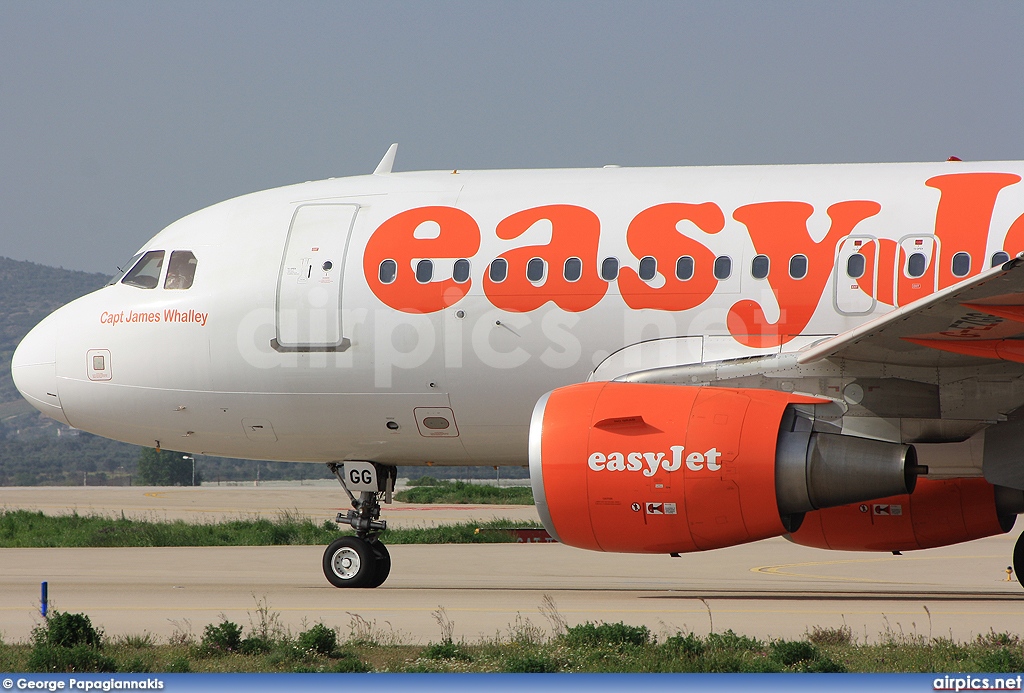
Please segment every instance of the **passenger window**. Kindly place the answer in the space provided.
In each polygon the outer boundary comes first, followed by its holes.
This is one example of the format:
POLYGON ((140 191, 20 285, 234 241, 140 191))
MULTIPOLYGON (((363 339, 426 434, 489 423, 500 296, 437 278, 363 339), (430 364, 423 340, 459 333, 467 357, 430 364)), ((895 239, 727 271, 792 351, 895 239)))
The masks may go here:
POLYGON ((395 260, 391 259, 385 259, 380 265, 378 275, 379 279, 382 284, 390 284, 395 281, 397 274, 397 264, 395 260))
POLYGON ((453 272, 453 278, 456 283, 464 283, 468 281, 470 276, 470 263, 468 259, 459 259, 454 263, 453 272))
POLYGON ((193 253, 189 251, 173 251, 170 256, 167 274, 164 283, 164 289, 179 290, 187 290, 192 286, 197 265, 197 261, 193 253))
POLYGON ((427 259, 418 260, 416 267, 415 275, 417 282, 424 284, 431 281, 433 273, 433 264, 431 260, 427 259))
POLYGON ((657 259, 651 256, 646 256, 640 260, 638 275, 643 281, 651 281, 655 278, 657 271, 657 259))
POLYGON ((848 258, 847 263, 846 272, 849 278, 857 279, 863 276, 866 270, 866 258, 859 253, 855 253, 848 258))
POLYGON ((1010 257, 1008 253, 1001 251, 994 253, 991 259, 991 267, 996 267, 996 266, 1004 264, 1009 261, 1010 257))
POLYGON ((570 257, 565 262, 563 270, 563 275, 566 281, 575 282, 581 278, 582 272, 582 262, 580 258, 574 257, 570 257))
POLYGON ((797 280, 802 279, 806 276, 808 269, 808 260, 806 256, 801 254, 792 256, 789 265, 789 271, 790 277, 797 280))
POLYGON ((732 259, 728 256, 720 256, 715 259, 713 273, 715 278, 719 280, 726 280, 731 276, 732 264, 732 259))
POLYGON ((675 273, 678 280, 683 281, 687 281, 693 277, 694 271, 694 259, 690 256, 682 256, 677 259, 675 273))
POLYGON ((503 282, 507 276, 508 264, 506 259, 498 258, 491 262, 489 269, 489 276, 492 282, 497 283, 503 282))
POLYGON ((616 257, 608 257, 602 262, 601 275, 605 281, 613 281, 617 279, 619 268, 619 263, 616 257))
POLYGON ((952 274, 957 277, 964 277, 969 274, 971 265, 971 258, 969 254, 965 252, 957 252, 952 259, 952 274))
POLYGON ((545 272, 545 263, 543 259, 539 258, 532 258, 527 265, 527 278, 530 282, 537 283, 543 280, 545 272))
POLYGON ((766 255, 756 255, 751 262, 751 275, 756 279, 764 279, 769 275, 770 261, 766 255))
POLYGON ((927 259, 923 253, 916 252, 910 255, 908 259, 906 273, 909 278, 918 278, 924 275, 927 265, 927 259))
POLYGON ((125 276, 121 283, 146 289, 154 289, 158 285, 164 257, 164 251, 148 251, 125 276))

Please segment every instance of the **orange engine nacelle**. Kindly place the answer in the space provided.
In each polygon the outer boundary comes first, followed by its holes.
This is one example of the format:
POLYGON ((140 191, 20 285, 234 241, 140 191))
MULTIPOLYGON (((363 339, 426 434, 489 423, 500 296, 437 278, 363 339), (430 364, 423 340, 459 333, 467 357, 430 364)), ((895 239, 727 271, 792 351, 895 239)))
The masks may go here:
POLYGON ((900 551, 930 548, 954 544, 1008 532, 1013 527, 1017 513, 1022 511, 1021 492, 993 485, 980 478, 937 480, 920 479, 913 492, 865 503, 830 508, 807 513, 801 526, 789 538, 797 544, 819 548, 858 551, 900 551))
POLYGON ((800 417, 796 409, 809 410, 827 400, 767 390, 603 382, 579 384, 554 390, 536 404, 530 431, 531 480, 539 513, 550 534, 565 544, 595 550, 646 553, 677 553, 718 548, 785 534, 796 529, 805 511, 912 491, 918 469, 913 447, 813 431, 813 415, 800 417))

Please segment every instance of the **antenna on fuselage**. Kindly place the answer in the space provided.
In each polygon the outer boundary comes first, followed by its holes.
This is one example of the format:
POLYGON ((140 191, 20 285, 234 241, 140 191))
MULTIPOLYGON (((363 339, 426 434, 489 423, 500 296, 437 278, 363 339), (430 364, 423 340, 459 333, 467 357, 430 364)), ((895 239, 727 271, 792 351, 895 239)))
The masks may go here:
POLYGON ((398 145, 397 143, 392 143, 386 153, 377 166, 373 173, 375 175, 382 175, 391 173, 397 151, 398 145))

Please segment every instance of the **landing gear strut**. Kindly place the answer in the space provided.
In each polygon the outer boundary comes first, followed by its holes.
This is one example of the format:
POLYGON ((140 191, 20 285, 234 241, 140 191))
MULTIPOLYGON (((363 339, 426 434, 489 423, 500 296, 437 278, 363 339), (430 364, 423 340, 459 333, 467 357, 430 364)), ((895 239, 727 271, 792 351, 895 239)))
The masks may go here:
POLYGON ((381 503, 390 504, 397 472, 397 467, 368 462, 349 462, 345 464, 328 463, 328 468, 336 476, 352 502, 353 510, 337 514, 335 522, 353 527, 357 535, 340 537, 330 544, 324 554, 322 564, 326 579, 336 587, 378 587, 387 579, 392 564, 388 549, 379 540, 379 536, 386 528, 386 522, 380 519, 381 503), (353 491, 359 491, 359 498, 354 497, 353 491))

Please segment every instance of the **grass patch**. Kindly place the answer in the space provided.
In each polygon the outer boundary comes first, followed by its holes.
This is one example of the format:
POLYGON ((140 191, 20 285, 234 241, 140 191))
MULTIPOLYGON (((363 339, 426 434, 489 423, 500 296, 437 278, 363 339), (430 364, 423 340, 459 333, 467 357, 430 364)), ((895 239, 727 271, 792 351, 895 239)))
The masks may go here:
POLYGON ((410 488, 395 493, 395 499, 401 502, 420 504, 487 504, 534 505, 532 488, 523 486, 503 487, 429 478, 429 477, 410 482, 410 488))
POLYGON ((557 629, 551 636, 519 615, 506 633, 474 643, 452 641, 454 624, 441 607, 434 615, 441 629, 441 641, 420 645, 405 644, 394 631, 385 632, 356 614, 350 615, 349 638, 341 638, 341 628, 320 622, 295 635, 280 625, 279 615, 259 599, 246 628, 225 619, 205 627, 201 641, 177 634, 163 642, 148 634, 107 638, 84 614, 54 613, 34 631, 31 642, 18 644, 0 643, 0 665, 5 671, 174 673, 179 672, 672 672, 924 672, 944 671, 1014 673, 1024 668, 1024 648, 1018 636, 995 632, 961 644, 948 639, 900 638, 884 632, 876 644, 861 644, 845 636, 846 630, 794 640, 763 640, 734 633, 653 635, 646 627, 617 623, 585 623, 557 629))
POLYGON ((318 525, 310 519, 284 514, 275 519, 257 518, 205 523, 189 523, 182 520, 158 521, 77 514, 50 516, 37 511, 13 510, 0 513, 0 547, 9 548, 32 547, 144 547, 203 546, 250 546, 304 544, 326 544, 339 534, 333 522, 318 525))
MULTIPOLYGON (((151 521, 78 514, 50 516, 37 511, 14 510, 0 512, 0 548, 95 547, 146 547, 326 545, 338 537, 352 532, 341 532, 332 520, 317 524, 312 519, 283 514, 275 519, 258 518, 205 523, 188 523, 182 520, 166 521, 151 521)), ((480 523, 465 523, 418 528, 390 529, 382 534, 382 541, 388 544, 498 543, 516 541, 509 533, 489 531, 477 533, 477 529, 491 530, 523 525, 524 523, 498 519, 480 523)), ((535 522, 526 525, 540 527, 535 522)))

